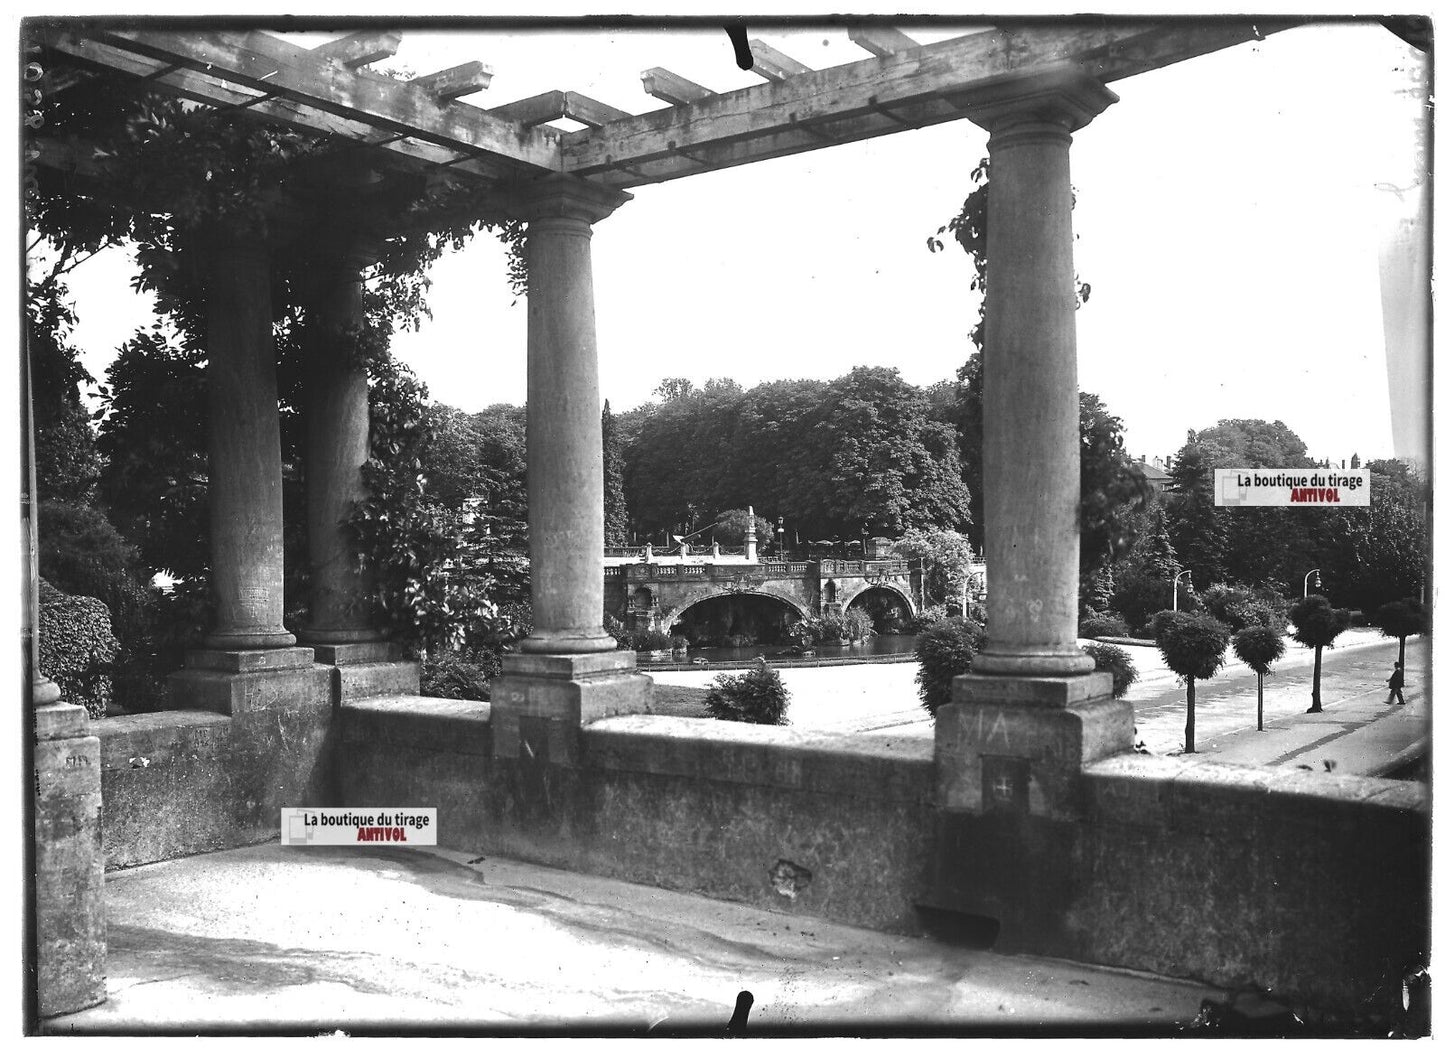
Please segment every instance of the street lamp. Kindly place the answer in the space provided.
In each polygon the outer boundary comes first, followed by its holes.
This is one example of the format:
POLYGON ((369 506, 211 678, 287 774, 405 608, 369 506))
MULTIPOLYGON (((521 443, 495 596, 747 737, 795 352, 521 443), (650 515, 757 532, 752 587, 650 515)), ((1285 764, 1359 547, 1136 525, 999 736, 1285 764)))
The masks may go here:
POLYGON ((1307 573, 1304 582, 1304 597, 1308 597, 1308 593, 1311 577, 1314 577, 1315 586, 1322 586, 1319 574, 1321 570, 1317 568, 1307 573))
POLYGON ((1182 577, 1188 576, 1192 576, 1192 570, 1184 570, 1175 576, 1173 582, 1173 609, 1177 611, 1178 607, 1178 594, 1179 582, 1182 577))

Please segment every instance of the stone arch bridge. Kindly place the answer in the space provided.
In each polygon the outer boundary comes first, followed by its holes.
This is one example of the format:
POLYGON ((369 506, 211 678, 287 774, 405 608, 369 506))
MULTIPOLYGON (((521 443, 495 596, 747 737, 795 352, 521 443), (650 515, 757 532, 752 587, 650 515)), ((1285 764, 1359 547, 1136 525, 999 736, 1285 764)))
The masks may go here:
POLYGON ((921 570, 902 559, 816 559, 797 561, 762 559, 751 561, 733 556, 704 554, 681 557, 658 557, 649 562, 642 554, 604 557, 604 611, 632 628, 655 627, 670 629, 689 608, 711 599, 739 595, 770 598, 782 602, 798 617, 820 616, 828 612, 843 613, 872 592, 897 603, 908 616, 916 616, 920 607, 921 570))

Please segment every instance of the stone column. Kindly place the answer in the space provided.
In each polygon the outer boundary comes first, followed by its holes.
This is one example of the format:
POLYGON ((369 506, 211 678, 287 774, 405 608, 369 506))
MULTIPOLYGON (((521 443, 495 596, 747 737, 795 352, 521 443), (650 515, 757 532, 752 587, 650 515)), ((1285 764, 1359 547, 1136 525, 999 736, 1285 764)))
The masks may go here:
POLYGON ((1118 98, 1108 88, 1069 70, 1001 86, 972 118, 990 131, 983 458, 989 582, 988 645, 974 659, 971 675, 955 679, 951 704, 940 709, 936 727, 941 802, 945 810, 1071 818, 1077 811, 1078 777, 1084 762, 1128 749, 1132 735, 1132 709, 1111 699, 1112 682, 1077 646, 1079 440, 1069 152, 1072 134, 1118 98))
POLYGON ((503 675, 492 683, 493 756, 517 760, 523 768, 577 765, 581 725, 604 716, 650 710, 652 679, 635 671, 635 652, 620 650, 603 628, 603 456, 590 242, 593 225, 632 197, 570 178, 556 177, 536 182, 521 198, 517 209, 527 221, 528 311, 528 485, 534 633, 520 643, 519 653, 503 657, 503 675))
POLYGON ((1071 134, 1117 98, 1097 82, 1038 84, 975 119, 989 130, 988 279, 985 309, 983 479, 990 584, 988 645, 973 662, 979 673, 1061 675, 1092 671, 1094 663, 1077 648, 1077 594, 1079 534, 1079 445, 1072 217, 1069 154, 1071 134))
POLYGON ((295 646, 295 638, 284 626, 284 558, 280 434, 268 253, 264 244, 229 232, 212 232, 202 251, 207 274, 209 497, 211 532, 211 590, 217 624, 200 649, 187 652, 185 668, 168 679, 169 707, 211 710, 233 715, 264 709, 291 709, 329 704, 330 670, 313 665, 313 650, 295 646))
POLYGON ((205 250, 208 270, 208 406, 209 496, 211 535, 211 591, 216 610, 216 624, 205 645, 220 650, 252 650, 291 646, 296 638, 284 628, 284 567, 280 438, 269 264, 266 249, 258 242, 223 235, 212 240, 205 250))
POLYGON ((78 1011, 106 1000, 106 948, 104 893, 104 855, 101 842, 102 795, 99 739, 89 732, 85 708, 61 700, 61 688, 42 673, 38 661, 38 562, 33 424, 28 351, 21 355, 22 471, 22 580, 24 625, 22 638, 34 725, 31 759, 33 770, 33 830, 30 834, 34 885, 33 915, 27 945, 34 960, 35 1014, 43 1018, 78 1011))
POLYGON ((527 202, 528 328, 528 488, 534 633, 519 645, 523 652, 565 654, 614 651, 617 643, 602 629, 603 477, 599 390, 590 241, 592 226, 630 198, 576 181, 546 182, 527 202))
POLYGON ((359 339, 364 324, 363 271, 374 259, 357 251, 340 250, 311 259, 311 320, 304 378, 305 452, 308 544, 311 578, 310 617, 298 636, 315 647, 376 642, 384 637, 373 620, 373 579, 369 570, 359 567, 355 545, 343 524, 365 495, 361 470, 369 457, 369 406, 367 372, 359 339))

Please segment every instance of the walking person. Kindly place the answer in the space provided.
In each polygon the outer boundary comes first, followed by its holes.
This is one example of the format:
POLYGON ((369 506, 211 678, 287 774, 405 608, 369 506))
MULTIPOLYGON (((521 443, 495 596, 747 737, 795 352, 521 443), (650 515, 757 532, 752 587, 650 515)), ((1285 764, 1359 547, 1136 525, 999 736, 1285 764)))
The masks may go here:
POLYGON ((1394 704, 1398 700, 1399 704, 1404 705, 1402 690, 1404 683, 1404 672, 1403 667, 1400 663, 1396 662, 1392 673, 1387 683, 1390 693, 1386 704, 1394 704))

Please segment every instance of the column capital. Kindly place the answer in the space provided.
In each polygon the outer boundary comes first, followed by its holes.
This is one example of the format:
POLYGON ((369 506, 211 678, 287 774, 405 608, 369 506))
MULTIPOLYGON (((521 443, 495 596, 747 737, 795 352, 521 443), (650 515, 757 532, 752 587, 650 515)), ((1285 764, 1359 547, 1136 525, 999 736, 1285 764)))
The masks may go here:
POLYGON ((1010 126, 1024 122, 1041 121, 1061 126, 1065 132, 1077 131, 1120 98, 1103 83, 1072 66, 1047 71, 1024 78, 1011 78, 970 94, 970 119, 992 133, 998 133, 1010 126))
POLYGON ((633 197, 630 193, 611 189, 574 177, 558 175, 546 177, 516 189, 508 198, 509 211, 529 222, 553 218, 575 220, 591 225, 603 220, 633 197))

